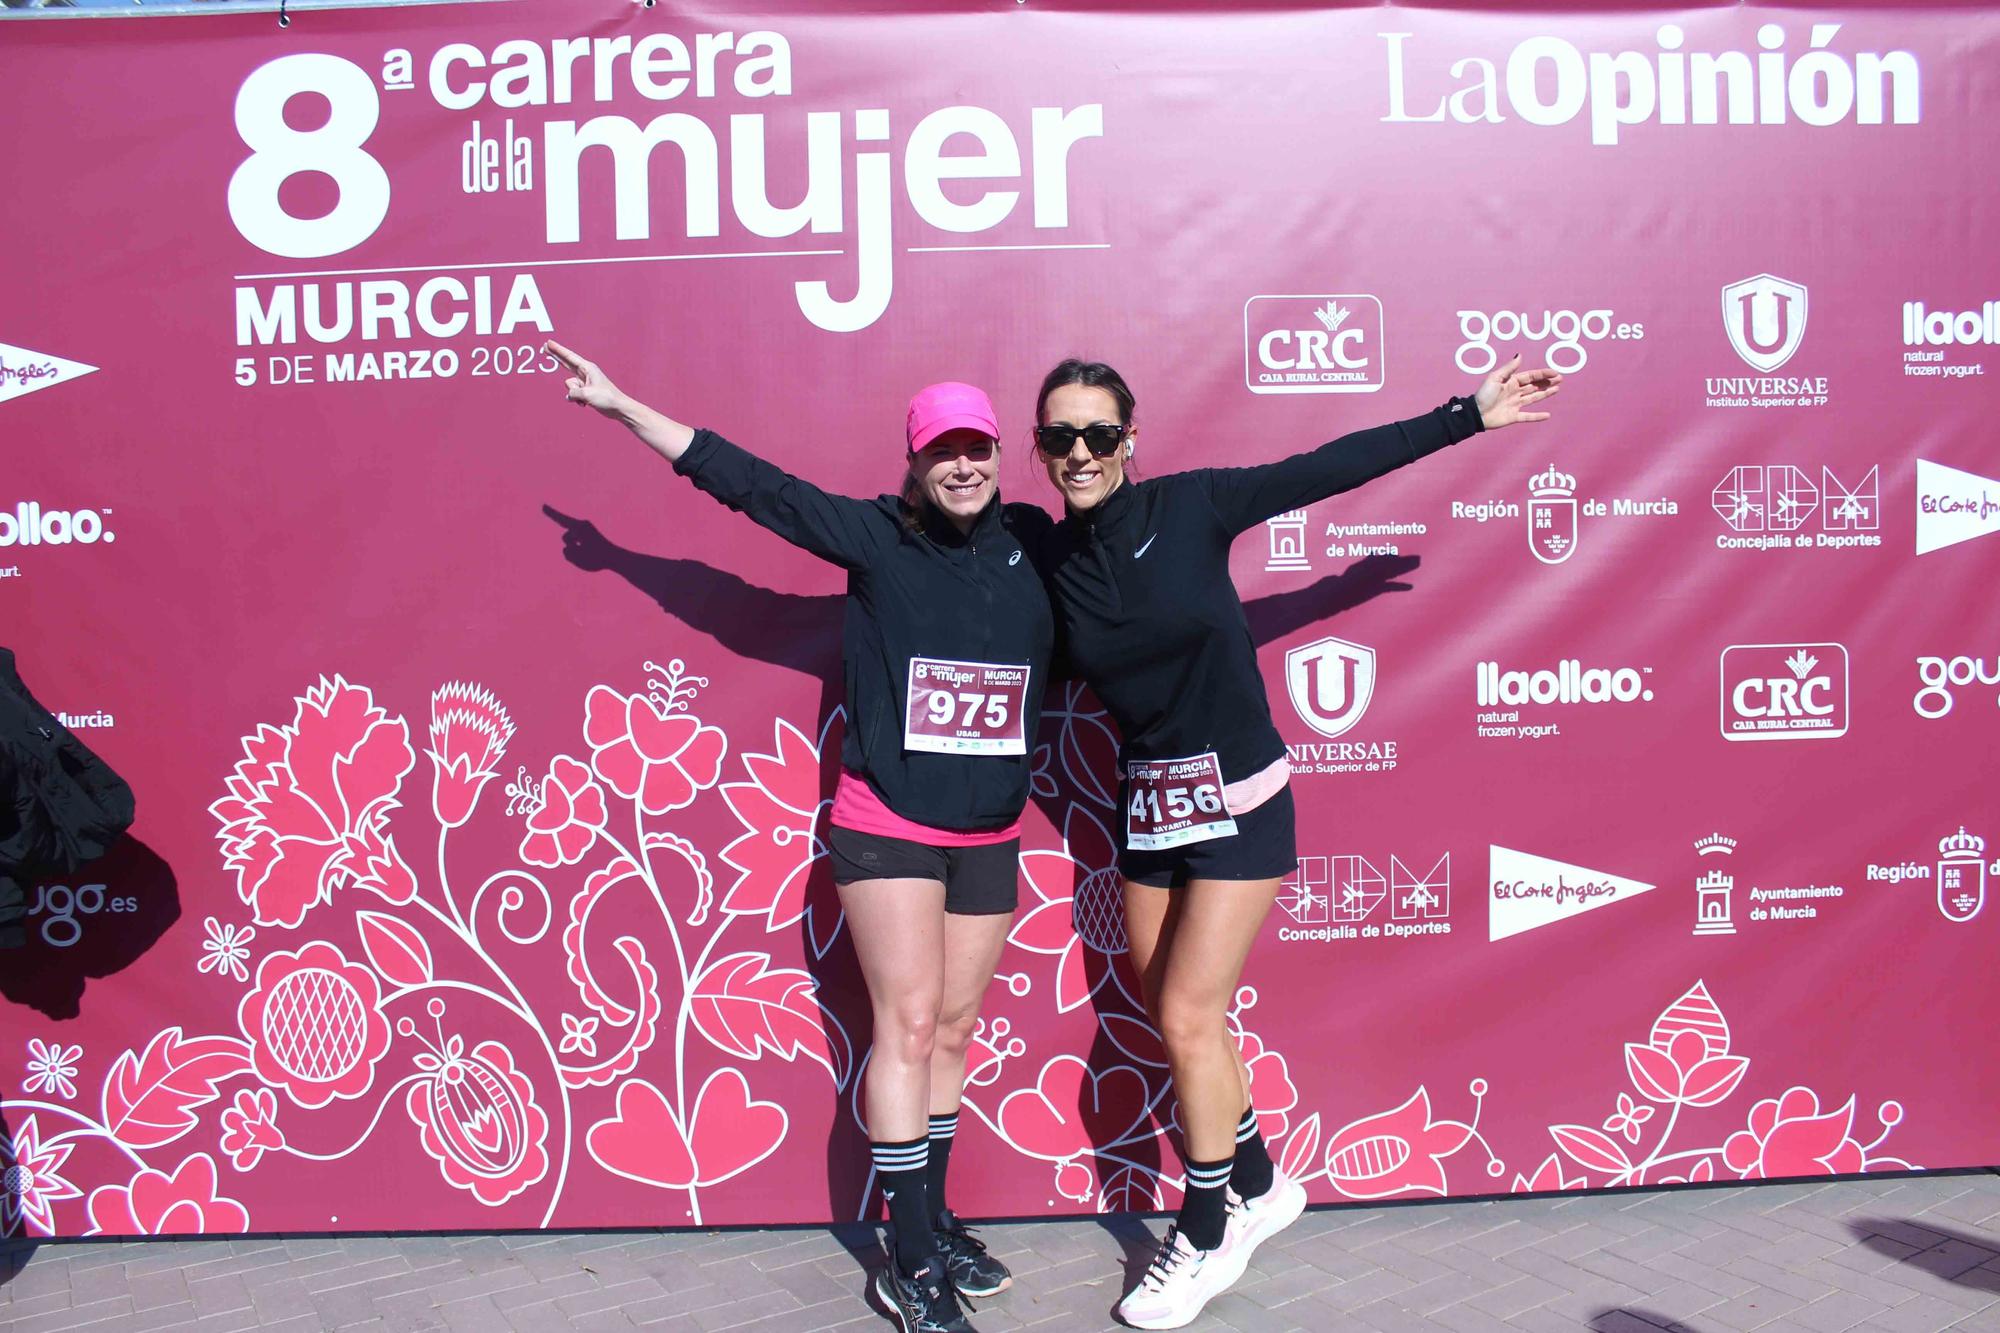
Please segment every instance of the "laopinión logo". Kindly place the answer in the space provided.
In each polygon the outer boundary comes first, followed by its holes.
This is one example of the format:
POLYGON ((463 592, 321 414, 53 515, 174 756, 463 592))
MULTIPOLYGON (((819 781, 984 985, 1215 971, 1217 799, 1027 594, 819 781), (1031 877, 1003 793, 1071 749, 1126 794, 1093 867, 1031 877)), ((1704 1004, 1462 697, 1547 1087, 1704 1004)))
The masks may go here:
MULTIPOLYGON (((1940 656, 1919 656, 1916 660, 1919 685, 1913 699, 1913 710, 1924 719, 1936 720, 1950 715, 1956 703, 1955 689, 1978 685, 1990 690, 2000 685, 2000 653, 1989 663, 1977 657, 1960 655, 1948 659, 1940 656)), ((1995 702, 2000 704, 2000 694, 1995 694, 1995 702)))
POLYGON ((96 372, 97 367, 0 342, 0 402, 27 395, 96 372))
POLYGON ((1779 23, 1762 24, 1757 33, 1758 52, 1685 52, 1686 33, 1679 24, 1665 23, 1655 30, 1655 49, 1585 53, 1563 37, 1537 34, 1514 45, 1501 68, 1491 59, 1476 55, 1432 62, 1441 74, 1412 88, 1404 57, 1411 32, 1377 33, 1386 45, 1386 123, 1453 121, 1467 126, 1506 122, 1508 110, 1528 125, 1564 126, 1586 112, 1593 145, 1616 146, 1623 129, 1641 125, 1658 127, 1797 124, 1818 129, 1845 125, 1918 124, 1922 116, 1919 60, 1909 51, 1847 53, 1832 49, 1842 23, 1814 23, 1805 53, 1786 53, 1787 34, 1779 23), (1447 91, 1440 83, 1445 69, 1460 84, 1447 91))
POLYGON ((1647 702, 1655 697, 1646 680, 1652 673, 1652 667, 1586 667, 1580 659, 1564 659, 1552 667, 1529 670, 1503 668, 1499 661, 1482 661, 1476 665, 1477 697, 1477 734, 1480 738, 1537 740, 1561 735, 1559 721, 1545 717, 1546 710, 1576 705, 1647 702))
POLYGON ((89 918, 104 913, 124 914, 137 911, 137 897, 110 894, 105 884, 97 883, 72 887, 59 884, 46 884, 39 887, 28 913, 29 922, 39 921, 39 933, 46 944, 56 948, 68 948, 78 943, 83 937, 84 927, 79 918, 89 918))
POLYGON ((1917 465, 1916 553, 1920 555, 2000 531, 2000 481, 1967 471, 1920 459, 1917 465))
MULTIPOLYGON (((1678 514, 1678 502, 1665 496, 1644 499, 1577 497, 1577 478, 1552 466, 1529 479, 1526 511, 1528 546, 1537 560, 1550 565, 1565 563, 1575 554, 1583 536, 1583 518, 1671 517, 1678 514)), ((1454 519, 1479 524, 1521 518, 1524 506, 1514 501, 1497 499, 1480 501, 1452 501, 1449 515, 1454 519)))
POLYGON ((1804 285, 1768 272, 1726 284, 1721 290, 1722 323, 1729 342, 1741 360, 1760 374, 1711 376, 1705 381, 1707 406, 1726 408, 1821 407, 1829 401, 1829 380, 1823 376, 1779 376, 1774 373, 1790 362, 1801 347, 1807 329, 1808 291, 1804 285))
POLYGON ((1881 546, 1880 467, 1872 466, 1852 485, 1822 464, 1817 485, 1808 471, 1790 464, 1746 465, 1731 468, 1713 489, 1710 503, 1730 531, 1714 538, 1719 550, 1767 551, 1811 547, 1841 549, 1881 546))
POLYGON ((1426 864, 1421 858, 1408 862, 1392 854, 1386 876, 1364 855, 1303 856, 1281 886, 1278 903, 1296 925, 1279 927, 1281 942, 1329 942, 1369 938, 1403 938, 1451 934, 1450 855, 1447 851, 1429 862, 1428 870, 1412 869, 1426 864), (1388 912, 1379 911, 1386 901, 1388 912))
POLYGON ((1245 386, 1260 394, 1363 393, 1379 391, 1386 381, 1383 307, 1378 297, 1364 294, 1335 295, 1257 295, 1244 303, 1245 386))
POLYGON ((10 511, 0 511, 0 547, 43 545, 90 544, 115 541, 115 535, 105 523, 105 518, 112 513, 111 509, 94 510, 90 509, 66 510, 46 509, 37 501, 21 501, 10 511))
POLYGON ((1906 349, 1902 356, 1904 376, 1945 380, 1984 375, 1983 361, 1963 359, 1980 353, 1973 349, 2000 345, 2000 300, 1987 300, 1977 309, 1955 311, 1927 309, 1922 302, 1910 301, 1902 304, 1902 341, 1906 349))
POLYGON ((1521 343, 1548 344, 1538 360, 1563 374, 1577 373, 1589 362, 1589 351, 1585 344, 1608 340, 1633 341, 1644 339, 1643 323, 1617 320, 1611 309, 1594 309, 1579 313, 1568 309, 1553 311, 1545 309, 1537 314, 1525 312, 1461 310, 1456 312, 1462 341, 1454 357, 1461 372, 1484 376, 1500 362, 1500 352, 1495 342, 1506 348, 1521 343))
POLYGON ((1974 919, 1982 911, 1990 877, 2000 873, 2000 858, 1989 863, 1985 858, 1986 840, 1961 824, 1955 833, 1947 834, 1937 843, 1937 859, 1928 865, 1912 858, 1898 863, 1869 863, 1864 870, 1867 882, 1897 885, 1907 882, 1935 880, 1937 909, 1946 920, 1961 925, 1974 919))
POLYGON ((1376 653, 1371 647, 1330 636, 1288 650, 1285 659, 1286 692, 1300 720, 1328 740, 1287 744, 1288 759, 1296 776, 1391 771, 1398 765, 1398 741, 1381 739, 1339 740, 1361 721, 1375 695, 1377 676, 1376 653))
POLYGON ((1845 735, 1849 726, 1848 650, 1839 643, 1730 645, 1722 651, 1720 662, 1721 695, 1720 724, 1723 738, 1733 741, 1828 739, 1845 735))

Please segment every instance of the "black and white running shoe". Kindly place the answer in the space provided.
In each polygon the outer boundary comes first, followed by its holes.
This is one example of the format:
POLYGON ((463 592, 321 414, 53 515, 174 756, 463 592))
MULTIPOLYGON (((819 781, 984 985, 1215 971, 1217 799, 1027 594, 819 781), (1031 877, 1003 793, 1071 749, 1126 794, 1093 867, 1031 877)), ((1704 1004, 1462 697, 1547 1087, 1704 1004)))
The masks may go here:
POLYGON ((878 1273, 875 1284, 876 1294, 897 1318, 903 1333, 975 1333, 959 1306, 942 1256, 933 1254, 909 1276, 902 1275, 893 1261, 878 1273))
POLYGON ((934 1238, 945 1261, 950 1279, 959 1294, 977 1298, 993 1297, 1012 1286, 1012 1273, 1003 1262, 989 1254, 986 1245, 951 1210, 946 1209, 940 1215, 933 1229, 934 1238))

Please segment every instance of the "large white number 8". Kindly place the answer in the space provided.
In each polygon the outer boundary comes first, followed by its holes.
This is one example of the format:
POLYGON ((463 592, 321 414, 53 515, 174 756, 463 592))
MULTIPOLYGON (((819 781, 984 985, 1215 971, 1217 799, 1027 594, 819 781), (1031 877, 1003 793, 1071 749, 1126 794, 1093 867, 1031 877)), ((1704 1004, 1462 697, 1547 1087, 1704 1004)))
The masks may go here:
POLYGON ((387 214, 391 185, 382 165, 362 148, 379 122, 379 94, 366 72, 351 61, 318 52, 283 56, 258 68, 244 81, 236 98, 234 118, 238 135, 253 152, 232 174, 227 197, 231 218, 244 238, 266 252, 293 258, 321 257, 351 249, 371 236, 387 214), (340 191, 337 206, 323 218, 298 219, 285 212, 278 200, 279 186, 291 176, 308 170, 330 175, 340 191), (295 131, 284 122, 284 108, 292 97, 307 93, 321 93, 332 106, 328 124, 311 131, 295 131))

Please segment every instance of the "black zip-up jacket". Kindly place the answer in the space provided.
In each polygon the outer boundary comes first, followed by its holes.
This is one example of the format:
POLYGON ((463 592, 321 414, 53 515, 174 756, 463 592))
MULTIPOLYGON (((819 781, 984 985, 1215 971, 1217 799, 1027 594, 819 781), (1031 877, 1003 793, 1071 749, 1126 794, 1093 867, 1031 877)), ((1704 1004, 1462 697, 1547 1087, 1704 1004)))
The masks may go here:
POLYGON ((1483 428, 1475 401, 1459 397, 1423 416, 1345 435, 1313 450, 1265 465, 1196 470, 1119 485, 1097 507, 1058 522, 1050 540, 1051 587, 1069 668, 1084 679, 1116 722, 1123 740, 1119 760, 1180 758, 1215 751, 1227 783, 1258 773, 1286 753, 1270 710, 1243 607, 1229 574, 1228 553, 1234 537, 1271 516, 1328 498, 1443 448, 1483 428))
POLYGON ((842 765, 864 778, 891 811, 911 821, 952 831, 979 832, 1004 828, 1020 816, 1028 797, 1032 757, 1053 650, 1053 616, 1037 558, 1054 521, 1037 506, 991 501, 966 535, 936 514, 912 527, 910 506, 891 494, 868 500, 830 495, 704 428, 673 466, 694 485, 800 548, 849 571, 842 640, 847 720, 842 765), (1024 723, 1028 755, 961 755, 905 750, 903 742, 908 664, 913 656, 1030 667, 1024 723))

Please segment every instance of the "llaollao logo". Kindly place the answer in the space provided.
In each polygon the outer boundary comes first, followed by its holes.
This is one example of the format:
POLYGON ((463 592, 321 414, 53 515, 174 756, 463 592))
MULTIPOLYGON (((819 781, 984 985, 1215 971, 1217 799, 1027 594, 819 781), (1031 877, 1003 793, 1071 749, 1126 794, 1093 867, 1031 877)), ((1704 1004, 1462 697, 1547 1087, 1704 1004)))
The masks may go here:
POLYGON ((0 511, 0 548, 16 546, 84 544, 115 541, 115 535, 104 521, 111 511, 86 509, 68 510, 46 509, 38 501, 21 501, 10 511, 0 511))

